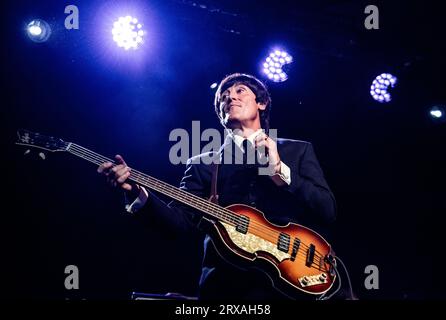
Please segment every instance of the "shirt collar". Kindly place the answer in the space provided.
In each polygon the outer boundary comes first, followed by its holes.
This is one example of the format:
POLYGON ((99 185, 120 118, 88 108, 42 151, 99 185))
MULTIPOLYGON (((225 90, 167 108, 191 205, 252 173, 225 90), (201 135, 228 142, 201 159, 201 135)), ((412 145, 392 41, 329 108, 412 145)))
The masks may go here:
MULTIPOLYGON (((232 130, 230 136, 231 136, 235 144, 240 148, 242 148, 242 144, 245 139, 244 137, 233 133, 232 134, 232 130)), ((254 141, 256 137, 259 133, 263 132, 263 129, 259 129, 257 130, 246 138, 246 139, 250 141, 252 145, 254 145, 254 141)))

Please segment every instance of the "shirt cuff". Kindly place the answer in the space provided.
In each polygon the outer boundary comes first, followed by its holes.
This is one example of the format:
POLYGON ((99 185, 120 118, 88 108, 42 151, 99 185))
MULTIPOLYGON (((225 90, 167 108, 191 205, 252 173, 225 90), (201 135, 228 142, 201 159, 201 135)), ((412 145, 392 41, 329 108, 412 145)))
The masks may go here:
POLYGON ((286 185, 284 184, 290 185, 291 183, 291 171, 289 167, 284 163, 281 160, 280 168, 280 172, 270 177, 278 186, 286 185))
POLYGON ((138 197, 130 204, 126 204, 125 208, 127 212, 132 214, 135 213, 144 206, 148 198, 148 194, 147 190, 143 187, 141 186, 140 188, 141 190, 138 197))

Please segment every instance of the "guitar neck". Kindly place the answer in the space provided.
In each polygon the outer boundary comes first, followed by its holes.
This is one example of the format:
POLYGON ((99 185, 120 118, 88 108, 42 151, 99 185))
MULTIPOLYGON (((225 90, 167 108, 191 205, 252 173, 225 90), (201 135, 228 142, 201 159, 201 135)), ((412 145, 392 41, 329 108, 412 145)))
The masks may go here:
MULTIPOLYGON (((222 207, 202 198, 150 176, 131 168, 129 179, 130 180, 140 185, 163 194, 167 196, 202 212, 207 215, 217 219, 218 220, 234 225, 238 217, 236 216, 230 211, 222 207)), ((72 154, 97 165, 99 165, 105 162, 111 162, 116 166, 114 161, 95 152, 73 143, 67 143, 66 151, 72 154)))

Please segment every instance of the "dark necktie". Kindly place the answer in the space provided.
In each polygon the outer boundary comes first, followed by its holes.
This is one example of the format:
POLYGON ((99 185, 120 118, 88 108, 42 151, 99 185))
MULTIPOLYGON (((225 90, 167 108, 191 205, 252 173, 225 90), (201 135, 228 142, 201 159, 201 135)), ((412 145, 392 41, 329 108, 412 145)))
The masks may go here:
POLYGON ((243 164, 255 164, 256 162, 256 153, 253 145, 248 139, 244 139, 242 143, 243 155, 243 164))

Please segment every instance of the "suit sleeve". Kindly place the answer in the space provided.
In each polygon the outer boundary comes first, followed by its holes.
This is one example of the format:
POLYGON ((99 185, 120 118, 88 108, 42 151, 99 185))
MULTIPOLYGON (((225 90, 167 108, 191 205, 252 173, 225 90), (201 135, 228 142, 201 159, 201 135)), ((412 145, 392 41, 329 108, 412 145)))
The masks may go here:
POLYGON ((303 153, 296 169, 291 169, 291 184, 285 188, 297 196, 301 203, 318 216, 317 218, 321 219, 326 222, 333 222, 336 218, 336 201, 325 179, 321 168, 315 154, 313 147, 311 143, 307 143, 303 153))
MULTIPOLYGON (((152 227, 159 228, 163 228, 170 231, 177 232, 187 232, 196 231, 202 216, 201 212, 175 200, 167 203, 162 200, 153 192, 149 192, 148 199, 144 207, 135 213, 136 217, 152 227)), ((195 164, 189 159, 186 165, 186 169, 183 177, 180 183, 180 189, 189 192, 204 199, 209 193, 201 178, 198 166, 200 164, 195 164)))

